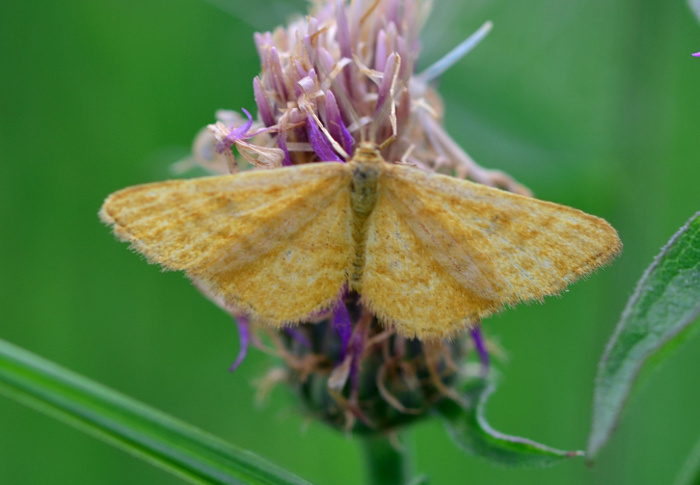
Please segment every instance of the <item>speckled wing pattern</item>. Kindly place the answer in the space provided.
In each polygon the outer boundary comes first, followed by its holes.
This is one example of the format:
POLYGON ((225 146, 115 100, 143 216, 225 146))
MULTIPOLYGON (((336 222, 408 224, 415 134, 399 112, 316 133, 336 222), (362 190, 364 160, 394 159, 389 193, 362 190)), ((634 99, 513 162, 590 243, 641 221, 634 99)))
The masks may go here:
POLYGON ((344 163, 319 163, 289 168, 245 172, 240 174, 148 184, 127 188, 108 196, 100 213, 102 220, 111 225, 119 238, 128 242, 151 261, 171 270, 183 270, 191 277, 200 281, 229 304, 275 326, 299 321, 313 312, 333 304, 347 277, 355 253, 352 232, 353 215, 350 200, 350 175, 344 163))
POLYGON ((619 252, 621 245, 614 229, 604 220, 572 208, 511 193, 447 176, 427 173, 401 165, 386 165, 379 177, 377 203, 368 220, 364 268, 359 286, 363 300, 381 319, 394 325, 402 335, 430 339, 448 337, 506 305, 559 293, 565 286, 610 260, 619 252))

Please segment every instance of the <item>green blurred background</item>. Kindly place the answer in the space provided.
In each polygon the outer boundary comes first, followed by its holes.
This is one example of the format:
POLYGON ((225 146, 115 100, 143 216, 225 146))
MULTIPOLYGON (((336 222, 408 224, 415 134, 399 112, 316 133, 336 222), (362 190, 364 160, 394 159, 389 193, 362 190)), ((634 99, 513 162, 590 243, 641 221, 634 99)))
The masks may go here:
MULTIPOLYGON (((275 389, 266 406, 256 406, 252 382, 264 374, 271 360, 255 350, 236 374, 226 372, 237 353, 237 331, 229 318, 198 294, 181 274, 163 273, 116 241, 95 215, 106 194, 128 185, 172 177, 171 164, 187 155, 192 137, 221 108, 253 108, 252 79, 259 69, 251 33, 275 27, 303 3, 221 1, 230 14, 202 0, 68 0, 39 2, 3 2, 0 8, 0 225, 0 336, 255 452, 319 484, 358 484, 363 480, 363 460, 356 442, 319 424, 306 422, 286 389, 275 389)), ((700 60, 689 55, 700 50, 700 26, 682 0, 535 0, 521 2, 475 0, 467 2, 438 2, 424 33, 424 66, 435 60, 487 20, 494 20, 494 30, 480 47, 443 76, 440 88, 446 102, 446 124, 456 140, 482 165, 505 170, 543 197, 605 217, 618 229, 626 249, 612 266, 571 287, 563 297, 505 312, 484 322, 488 333, 508 351, 502 385, 490 402, 488 417, 495 428, 564 449, 585 448, 596 363, 638 277, 672 233, 700 207, 700 60)), ((671 482, 700 433, 700 339, 692 339, 639 389, 614 437, 592 469, 578 459, 551 469, 528 471, 502 469, 466 455, 453 446, 439 421, 424 422, 409 433, 417 470, 431 475, 433 484, 658 484, 671 482)), ((0 484, 181 483, 160 470, 19 404, 0 397, 0 484)))

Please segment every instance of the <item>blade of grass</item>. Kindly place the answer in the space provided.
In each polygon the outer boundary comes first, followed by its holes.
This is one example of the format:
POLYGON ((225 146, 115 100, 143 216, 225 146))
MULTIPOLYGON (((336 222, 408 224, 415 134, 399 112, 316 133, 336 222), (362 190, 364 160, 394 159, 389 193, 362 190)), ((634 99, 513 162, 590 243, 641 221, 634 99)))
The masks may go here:
POLYGON ((309 483, 249 452, 237 448, 211 435, 108 388, 63 368, 5 341, 0 340, 0 393, 56 418, 126 451, 191 483, 200 484, 309 485, 309 483))
MULTIPOLYGON (((688 335, 684 331, 700 315, 700 212, 695 215, 675 234, 642 276, 600 361, 595 387, 592 424, 587 453, 589 458, 593 457, 607 441, 618 420, 628 396, 639 373, 652 356, 666 357, 671 351, 659 354, 659 350, 672 350, 671 346, 677 339, 688 335)), ((658 364, 656 357, 653 363, 658 364)))

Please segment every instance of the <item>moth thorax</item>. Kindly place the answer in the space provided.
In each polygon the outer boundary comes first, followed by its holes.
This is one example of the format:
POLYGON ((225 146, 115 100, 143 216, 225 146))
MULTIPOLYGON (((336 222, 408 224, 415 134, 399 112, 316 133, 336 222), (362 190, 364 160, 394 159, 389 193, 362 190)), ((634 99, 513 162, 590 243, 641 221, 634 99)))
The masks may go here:
POLYGON ((352 204, 354 211, 360 215, 367 215, 371 212, 375 205, 376 201, 377 183, 379 175, 379 169, 376 163, 369 161, 359 161, 353 163, 352 172, 352 204))

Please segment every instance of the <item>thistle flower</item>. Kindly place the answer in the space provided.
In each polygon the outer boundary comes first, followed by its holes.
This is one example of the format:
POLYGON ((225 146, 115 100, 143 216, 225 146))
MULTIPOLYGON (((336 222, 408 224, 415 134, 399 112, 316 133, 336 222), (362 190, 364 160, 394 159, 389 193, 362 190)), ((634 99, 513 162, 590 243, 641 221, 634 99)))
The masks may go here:
MULTIPOLYGON (((443 104, 430 82, 481 39, 490 27, 489 23, 439 63, 417 76, 414 72, 420 48, 418 34, 428 14, 429 4, 412 0, 355 1, 348 4, 341 0, 317 3, 309 16, 269 32, 254 35, 263 71, 252 81, 258 119, 230 111, 218 111, 217 122, 198 135, 194 148, 195 160, 212 171, 240 171, 235 152, 258 169, 271 169, 305 163, 349 161, 357 144, 368 138, 379 146, 384 160, 411 165, 427 171, 440 171, 526 195, 530 192, 503 173, 480 168, 449 136, 442 125, 443 104)), ((482 363, 466 373, 480 376, 488 371, 488 352, 479 327, 472 329, 471 338, 429 343, 407 339, 382 326, 361 301, 361 295, 343 290, 334 309, 310 316, 305 324, 279 331, 257 326, 211 295, 207 295, 236 317, 241 335, 241 352, 232 370, 242 361, 253 326, 252 343, 281 357, 285 367, 272 370, 260 386, 262 394, 274 381, 285 380, 297 391, 309 411, 334 427, 359 432, 389 430, 426 415, 432 405, 444 398, 461 399, 451 386, 465 377, 465 360, 469 354, 482 363)))
MULTIPOLYGON (((428 15, 429 4, 414 0, 355 1, 348 5, 340 0, 334 2, 319 2, 310 16, 269 32, 255 34, 255 42, 262 64, 262 73, 253 80, 253 90, 258 112, 258 120, 245 122, 241 116, 231 111, 218 111, 216 123, 195 142, 195 157, 211 169, 208 162, 216 158, 211 149, 212 143, 229 161, 229 172, 237 171, 233 147, 250 163, 259 168, 270 168, 322 161, 347 161, 363 136, 369 136, 382 147, 381 154, 385 160, 413 165, 425 170, 444 172, 518 193, 529 194, 528 190, 501 172, 485 169, 476 164, 447 133, 442 125, 443 103, 430 83, 446 68, 441 61, 417 76, 414 71, 420 48, 418 34, 428 15)), ((464 46, 468 48, 483 37, 490 27, 488 23, 464 46)), ((446 57, 447 65, 454 62, 455 53, 446 57)))

